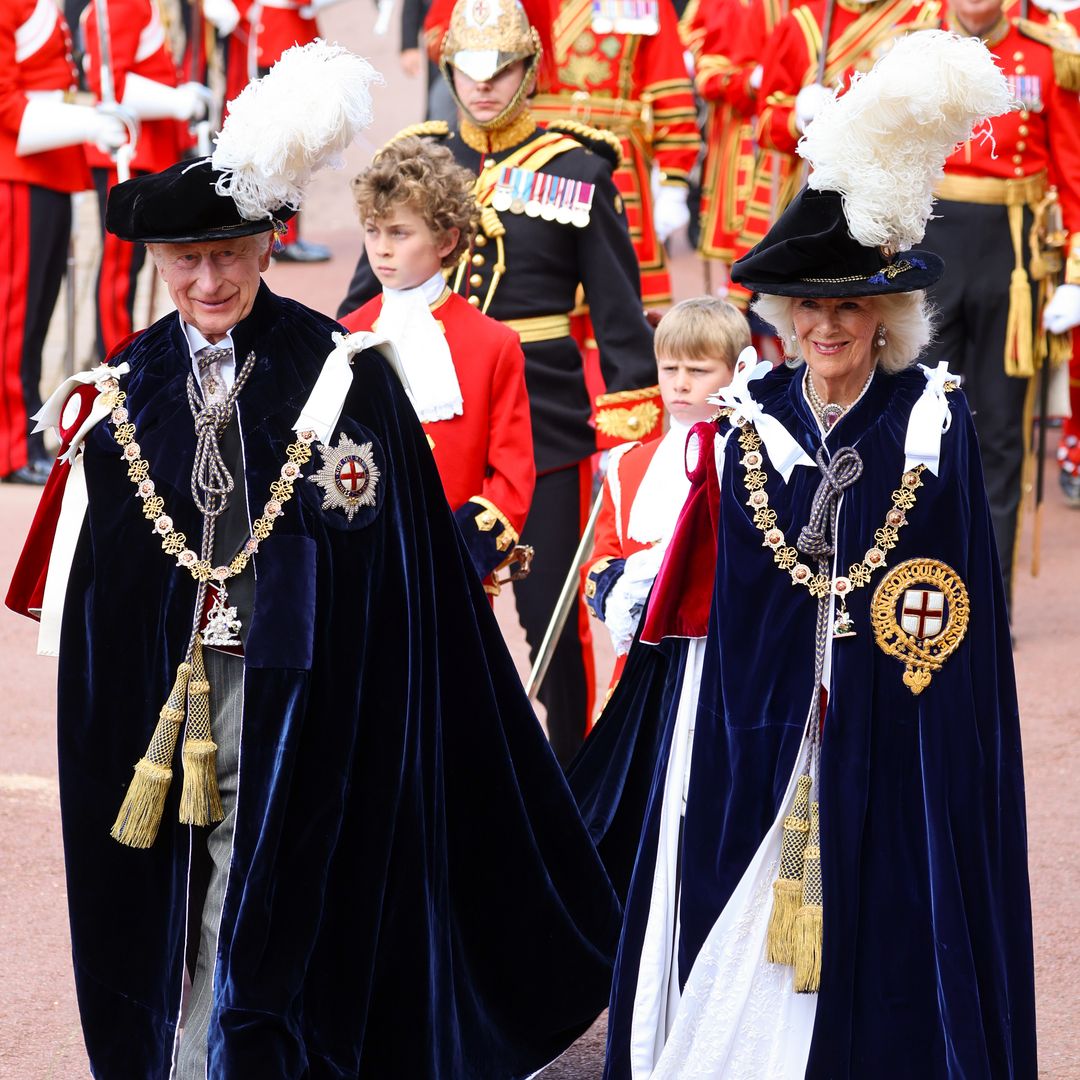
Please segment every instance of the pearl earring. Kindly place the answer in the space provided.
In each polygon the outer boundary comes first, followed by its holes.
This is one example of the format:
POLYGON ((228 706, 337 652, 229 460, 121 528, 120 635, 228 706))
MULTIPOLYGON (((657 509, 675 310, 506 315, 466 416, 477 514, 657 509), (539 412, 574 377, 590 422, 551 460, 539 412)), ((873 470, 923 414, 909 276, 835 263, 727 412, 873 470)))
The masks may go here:
POLYGON ((793 342, 797 340, 797 336, 796 332, 792 331, 790 335, 790 340, 793 342))
POLYGON ((884 348, 886 344, 886 329, 884 324, 880 324, 877 330, 877 335, 875 345, 879 348, 884 348))

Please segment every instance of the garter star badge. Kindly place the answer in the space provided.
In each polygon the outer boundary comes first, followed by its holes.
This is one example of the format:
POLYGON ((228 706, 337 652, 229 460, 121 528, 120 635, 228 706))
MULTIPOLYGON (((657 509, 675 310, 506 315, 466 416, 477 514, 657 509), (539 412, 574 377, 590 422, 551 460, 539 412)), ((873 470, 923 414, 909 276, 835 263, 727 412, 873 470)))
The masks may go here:
POLYGON ((915 696, 929 685, 933 672, 939 671, 964 638, 969 621, 970 609, 967 590, 958 574, 945 563, 931 559, 912 559, 898 565, 885 576, 874 595, 871 606, 871 619, 877 644, 886 653, 905 662, 903 681, 915 696))
POLYGON ((309 482, 319 484, 324 494, 322 509, 338 509, 343 511, 350 523, 360 507, 373 507, 376 502, 376 490, 381 475, 374 459, 371 441, 359 445, 341 433, 337 446, 332 447, 319 443, 318 448, 323 458, 323 466, 307 478, 309 482))

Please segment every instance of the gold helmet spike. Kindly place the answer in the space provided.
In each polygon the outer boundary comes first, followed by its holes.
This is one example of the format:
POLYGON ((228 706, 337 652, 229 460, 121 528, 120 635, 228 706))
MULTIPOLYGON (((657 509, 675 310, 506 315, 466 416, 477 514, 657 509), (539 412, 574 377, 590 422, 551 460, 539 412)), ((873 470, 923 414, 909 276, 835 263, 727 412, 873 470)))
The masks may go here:
POLYGON ((444 39, 441 54, 441 66, 448 77, 447 67, 452 66, 476 82, 487 81, 514 62, 531 58, 535 66, 541 51, 540 37, 519 0, 458 0, 453 9, 449 29, 444 39))

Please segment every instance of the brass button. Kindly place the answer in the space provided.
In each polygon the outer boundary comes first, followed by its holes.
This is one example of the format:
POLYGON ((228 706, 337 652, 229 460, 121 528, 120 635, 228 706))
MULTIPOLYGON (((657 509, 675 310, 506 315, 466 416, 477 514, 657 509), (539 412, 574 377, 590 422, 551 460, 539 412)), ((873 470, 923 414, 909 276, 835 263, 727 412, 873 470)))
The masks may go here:
POLYGON ((1026 67, 1023 65, 1017 65, 1015 69, 1015 74, 1022 75, 1026 73, 1026 67))
POLYGON ((482 247, 486 246, 487 242, 487 237, 481 233, 476 236, 474 242, 477 247, 482 247))
POLYGON ((1026 109, 1022 109, 1019 114, 1020 119, 1025 121, 1029 119, 1031 113, 1026 109))
POLYGON ((1013 54, 1013 61, 1022 61, 1024 57, 1023 52, 1019 51, 1015 51, 1013 54))
POLYGON ((1022 177, 1024 174, 1023 168, 1017 167, 1013 171, 1015 176, 1022 177))
POLYGON ((1022 163, 1023 159, 1023 155, 1019 153, 1012 155, 1012 160, 1014 164, 1018 164, 1022 163))
POLYGON ((1024 151, 1026 148, 1026 143, 1022 140, 1017 142, 1016 147, 1017 151, 1024 151))
POLYGON ((469 278, 469 283, 473 288, 480 286, 482 283, 482 275, 473 273, 469 278))
POLYGON ((1030 132, 1027 126, 1022 124, 1019 127, 1018 131, 1021 136, 1025 136, 1030 132))
POLYGON ((495 159, 489 158, 484 161, 483 167, 486 169, 491 169, 495 167, 497 163, 495 159))
POLYGON ((480 298, 476 295, 471 295, 468 299, 469 304, 474 307, 479 307, 480 303, 481 303, 480 298))
POLYGON ((485 261, 485 257, 478 253, 477 253, 472 256, 471 261, 472 265, 478 267, 484 265, 485 261))
POLYGON ((632 415, 628 417, 626 422, 628 427, 635 430, 639 423, 639 420, 637 416, 632 415))

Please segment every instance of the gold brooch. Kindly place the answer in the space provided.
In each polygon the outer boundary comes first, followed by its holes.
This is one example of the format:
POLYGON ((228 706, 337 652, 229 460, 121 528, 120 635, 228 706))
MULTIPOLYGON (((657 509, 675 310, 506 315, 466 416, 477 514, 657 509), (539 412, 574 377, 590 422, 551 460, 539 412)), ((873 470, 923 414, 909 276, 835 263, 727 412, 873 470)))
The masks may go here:
POLYGON ((900 564, 887 574, 875 592, 871 606, 871 619, 877 644, 887 654, 896 657, 905 663, 903 682, 916 696, 929 685, 933 672, 939 671, 964 638, 969 620, 970 608, 967 590, 959 575, 945 563, 931 559, 911 559, 900 564))

